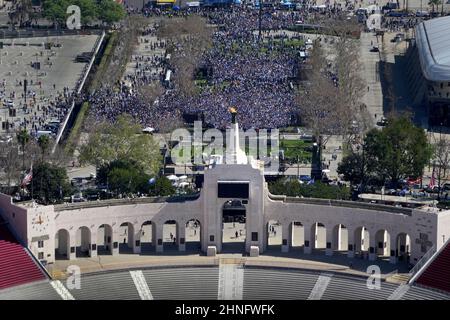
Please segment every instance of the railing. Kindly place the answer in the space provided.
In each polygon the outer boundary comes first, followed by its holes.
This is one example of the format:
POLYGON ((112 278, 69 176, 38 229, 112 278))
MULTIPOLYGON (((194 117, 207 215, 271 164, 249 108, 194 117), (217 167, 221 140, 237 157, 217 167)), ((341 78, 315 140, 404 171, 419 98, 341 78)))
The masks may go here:
MULTIPOLYGON (((105 32, 103 31, 101 35, 97 40, 93 49, 93 54, 89 63, 84 69, 80 78, 77 83, 76 87, 74 91, 78 94, 80 93, 84 85, 88 75, 96 58, 98 52, 105 37, 105 32)), ((58 133, 54 144, 52 149, 52 153, 55 153, 56 148, 60 141, 64 132, 65 132, 67 124, 70 118, 74 108, 75 104, 75 99, 73 96, 72 100, 71 105, 60 128, 58 133)))
POLYGON ((436 248, 434 244, 422 257, 414 266, 409 272, 410 276, 412 277, 410 281, 411 283, 414 278, 416 278, 414 276, 429 260, 436 251, 435 248, 436 248))
POLYGON ((269 199, 277 201, 282 201, 288 203, 303 203, 308 204, 329 206, 344 207, 362 209, 378 211, 385 211, 398 214, 412 215, 412 208, 403 208, 385 205, 362 202, 357 201, 335 200, 329 199, 288 197, 283 195, 274 195, 269 193, 269 199))
POLYGON ((193 201, 198 199, 201 193, 195 193, 197 194, 190 195, 167 197, 149 197, 135 198, 113 199, 97 201, 92 201, 73 203, 68 203, 55 205, 54 208, 55 212, 70 210, 76 210, 80 209, 113 206, 128 205, 135 204, 158 203, 169 203, 180 202, 193 201))
POLYGON ((436 251, 436 248, 434 244, 430 249, 418 262, 410 271, 410 273, 412 276, 409 282, 409 284, 410 284, 414 283, 417 279, 423 272, 435 259, 447 246, 448 245, 450 245, 450 237, 442 246, 439 250, 436 251))

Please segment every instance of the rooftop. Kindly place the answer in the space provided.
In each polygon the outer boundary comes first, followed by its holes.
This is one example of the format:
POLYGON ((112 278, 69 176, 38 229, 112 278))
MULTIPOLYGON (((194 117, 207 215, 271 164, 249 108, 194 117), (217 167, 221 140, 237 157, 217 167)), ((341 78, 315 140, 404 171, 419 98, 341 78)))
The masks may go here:
POLYGON ((420 24, 416 28, 416 43, 419 51, 419 55, 422 69, 425 78, 430 81, 441 82, 445 82, 450 81, 450 16, 447 16, 426 21, 420 24))

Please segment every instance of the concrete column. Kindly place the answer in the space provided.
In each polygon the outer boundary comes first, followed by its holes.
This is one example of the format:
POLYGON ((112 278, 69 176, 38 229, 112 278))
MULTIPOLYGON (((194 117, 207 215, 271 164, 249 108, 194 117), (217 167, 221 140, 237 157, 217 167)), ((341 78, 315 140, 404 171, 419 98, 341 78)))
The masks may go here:
POLYGON ((289 252, 289 250, 292 245, 292 232, 291 223, 288 222, 284 222, 282 225, 282 242, 281 251, 287 253, 285 252, 289 252))
POLYGON ((162 253, 164 251, 163 246, 163 230, 164 224, 162 223, 155 224, 155 227, 154 228, 156 240, 155 244, 156 252, 160 252, 162 253))
POLYGON ((371 261, 375 261, 377 258, 377 243, 376 234, 375 232, 371 232, 370 234, 369 249, 369 260, 371 261))
MULTIPOLYGON (((333 227, 328 227, 326 230, 326 247, 325 254, 328 256, 332 256, 333 254, 333 227)), ((339 246, 339 243, 336 245, 339 246)))
POLYGON ((97 233, 91 233, 91 238, 89 250, 89 256, 92 257, 97 257, 97 233))
POLYGON ((109 244, 111 247, 113 257, 119 255, 119 232, 118 230, 114 231, 114 229, 111 238, 111 243, 109 244))
POLYGON ((76 258, 76 230, 75 233, 70 233, 69 236, 69 246, 67 256, 69 261, 70 260, 75 260, 76 258))
POLYGON ((134 226, 134 230, 132 242, 133 253, 136 254, 140 254, 141 252, 141 246, 140 242, 141 236, 141 231, 140 227, 136 226, 134 226))
POLYGON ((178 251, 183 252, 187 251, 186 250, 186 226, 185 222, 181 221, 182 222, 177 222, 177 237, 178 251))
MULTIPOLYGON (((313 245, 311 237, 311 225, 307 224, 304 224, 304 241, 305 239, 304 246, 304 253, 306 254, 310 254, 312 250, 312 245, 313 245)), ((315 240, 315 235, 313 235, 314 237, 315 240)))
POLYGON ((348 229, 348 240, 347 257, 350 258, 354 258, 355 250, 354 232, 354 230, 349 228, 348 229))
POLYGON ((391 264, 395 264, 397 263, 397 259, 396 248, 397 248, 396 237, 391 235, 390 238, 390 258, 389 260, 391 264))

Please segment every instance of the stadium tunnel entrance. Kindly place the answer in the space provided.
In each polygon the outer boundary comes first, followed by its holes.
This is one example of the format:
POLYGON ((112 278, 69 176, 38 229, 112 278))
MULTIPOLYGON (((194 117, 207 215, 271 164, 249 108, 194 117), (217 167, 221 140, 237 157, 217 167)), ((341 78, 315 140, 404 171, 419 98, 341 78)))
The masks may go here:
POLYGON ((240 253, 245 252, 246 232, 246 212, 247 210, 245 206, 246 200, 232 199, 234 200, 229 200, 224 203, 222 211, 222 253, 240 253))

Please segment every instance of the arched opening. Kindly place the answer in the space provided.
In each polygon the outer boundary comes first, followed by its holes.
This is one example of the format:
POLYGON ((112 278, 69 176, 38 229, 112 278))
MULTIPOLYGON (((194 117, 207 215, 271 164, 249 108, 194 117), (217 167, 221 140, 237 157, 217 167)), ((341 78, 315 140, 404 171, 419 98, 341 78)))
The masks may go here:
POLYGON ((229 200, 224 203, 223 207, 222 224, 222 252, 241 252, 245 251, 246 231, 246 208, 242 200, 229 200))
POLYGON ((177 222, 174 220, 169 220, 164 223, 163 228, 163 247, 164 251, 178 251, 177 241, 178 237, 177 230, 177 222))
POLYGON ((304 246, 304 227, 302 223, 297 221, 295 221, 291 223, 292 244, 292 249, 300 248, 304 246))
POLYGON ((389 258, 390 254, 390 236, 389 234, 386 230, 382 229, 377 231, 375 235, 376 251, 377 256, 381 258, 389 258))
POLYGON ((282 239, 283 239, 282 230, 282 226, 280 222, 276 220, 269 220, 267 224, 267 249, 270 250, 274 250, 281 251, 282 239))
POLYGON ((332 233, 333 234, 332 245, 332 249, 336 251, 347 251, 348 249, 348 230, 345 225, 341 224, 337 224, 339 225, 334 226, 332 233))
POLYGON ((104 224, 98 228, 97 233, 97 254, 100 255, 112 255, 113 250, 112 237, 112 228, 110 225, 104 224))
POLYGON ((315 222, 311 227, 312 245, 312 249, 325 249, 327 245, 326 232, 326 228, 324 224, 319 222, 315 222))
POLYGON ((364 227, 358 227, 355 231, 354 235, 355 243, 355 255, 359 255, 362 258, 367 258, 368 256, 368 252, 370 244, 370 241, 369 232, 367 228, 363 226, 364 227))
POLYGON ((84 226, 78 229, 76 233, 76 257, 89 257, 90 255, 91 241, 91 233, 90 229, 84 226))
POLYGON ((185 234, 186 238, 185 240, 186 246, 186 250, 189 251, 196 251, 201 250, 201 226, 200 222, 196 219, 190 219, 186 224, 185 229, 186 227, 185 234))
POLYGON ((120 224, 119 231, 119 253, 122 254, 129 254, 133 253, 134 230, 133 224, 128 222, 127 222, 120 224))
POLYGON ((398 261, 403 261, 409 263, 410 257, 411 240, 409 235, 406 233, 401 233, 397 235, 397 237, 396 254, 398 258, 398 261))
POLYGON ((143 254, 150 253, 155 251, 155 246, 153 242, 154 229, 153 231, 154 225, 151 221, 146 221, 141 225, 140 234, 141 254, 143 254))
POLYGON ((56 234, 55 239, 55 258, 56 260, 60 260, 69 259, 70 257, 70 235, 68 231, 64 229, 60 229, 56 234))

